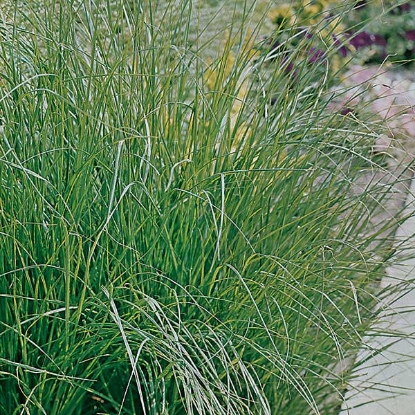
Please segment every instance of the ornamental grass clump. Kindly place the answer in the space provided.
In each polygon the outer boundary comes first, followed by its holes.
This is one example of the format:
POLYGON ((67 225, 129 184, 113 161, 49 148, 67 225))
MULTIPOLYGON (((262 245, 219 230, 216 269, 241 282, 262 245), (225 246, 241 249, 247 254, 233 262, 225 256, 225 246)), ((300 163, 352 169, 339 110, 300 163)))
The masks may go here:
POLYGON ((390 241, 396 222, 392 217, 374 225, 372 220, 388 200, 391 188, 376 180, 355 190, 354 182, 380 167, 369 158, 376 130, 329 111, 324 99, 325 81, 310 89, 313 67, 299 65, 296 83, 287 85, 286 72, 278 66, 271 72, 247 45, 260 38, 260 26, 249 29, 253 9, 246 4, 240 20, 232 19, 225 32, 210 22, 209 27, 225 40, 210 64, 204 53, 211 44, 192 2, 70 1, 57 3, 47 1, 15 3, 2 22, 1 65, 0 242, 0 413, 87 415, 98 414, 336 414, 352 366, 347 363, 360 346, 361 337, 373 320, 377 297, 376 284, 395 250, 390 241))

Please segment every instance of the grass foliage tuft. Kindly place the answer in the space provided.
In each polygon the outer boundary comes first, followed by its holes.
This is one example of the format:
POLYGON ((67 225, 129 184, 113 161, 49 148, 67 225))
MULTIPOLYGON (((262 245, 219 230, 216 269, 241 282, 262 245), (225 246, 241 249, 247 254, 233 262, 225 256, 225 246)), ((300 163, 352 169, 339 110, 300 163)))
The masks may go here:
POLYGON ((0 272, 0 413, 11 414, 85 415, 98 413, 125 414, 287 414, 330 413, 347 383, 348 366, 342 363, 353 356, 374 314, 373 286, 393 252, 388 238, 395 224, 390 220, 371 228, 371 217, 390 193, 380 182, 356 193, 352 184, 366 172, 381 168, 371 160, 371 141, 375 132, 328 111, 323 98, 327 82, 311 83, 310 67, 299 67, 296 82, 289 81, 278 58, 272 71, 252 48, 259 27, 248 30, 251 10, 247 5, 242 17, 215 35, 220 48, 217 58, 208 59, 205 51, 213 52, 215 37, 206 37, 191 0, 164 2, 46 0, 25 5, 17 1, 1 23, 1 93, 0 272))

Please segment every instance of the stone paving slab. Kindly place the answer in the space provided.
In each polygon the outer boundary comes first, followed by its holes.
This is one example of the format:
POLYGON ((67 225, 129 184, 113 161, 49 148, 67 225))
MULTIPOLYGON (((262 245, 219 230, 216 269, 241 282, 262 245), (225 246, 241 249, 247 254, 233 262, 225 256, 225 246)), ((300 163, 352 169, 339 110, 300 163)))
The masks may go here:
MULTIPOLYGON (((389 304, 382 312, 380 322, 375 331, 364 339, 365 348, 358 354, 357 361, 362 363, 355 372, 356 378, 351 384, 351 388, 347 393, 340 415, 415 415, 415 264, 415 217, 411 216, 399 228, 396 235, 396 240, 405 240, 407 251, 407 259, 388 269, 387 274, 381 284, 383 288, 390 287, 391 293, 396 285, 403 282, 407 283, 404 289, 386 299, 389 304), (397 336, 384 334, 393 331, 397 336), (387 350, 381 351, 387 345, 391 345, 387 350)), ((406 214, 415 211, 415 179, 413 179, 406 205, 406 214)))

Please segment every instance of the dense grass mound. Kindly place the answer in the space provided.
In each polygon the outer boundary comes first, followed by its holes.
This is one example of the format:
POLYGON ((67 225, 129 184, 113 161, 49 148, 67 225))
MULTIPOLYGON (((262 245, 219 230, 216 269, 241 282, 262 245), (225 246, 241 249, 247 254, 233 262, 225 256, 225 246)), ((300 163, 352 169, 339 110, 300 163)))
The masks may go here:
POLYGON ((371 229, 370 219, 391 188, 373 183, 361 192, 352 191, 351 186, 364 172, 382 169, 370 159, 374 130, 327 111, 324 96, 327 78, 315 83, 312 66, 297 67, 295 80, 286 74, 284 57, 275 57, 272 71, 251 47, 256 31, 248 31, 250 8, 224 32, 217 33, 223 47, 215 61, 203 59, 212 39, 203 38, 204 26, 193 32, 195 13, 190 2, 136 2, 130 1, 44 2, 29 8, 19 3, 2 24, 0 108, 3 126, 0 157, 0 413, 10 414, 278 414, 328 413, 338 405, 336 397, 347 383, 348 366, 340 364, 353 355, 373 317, 373 286, 393 252, 387 238, 394 226, 391 220, 371 229))

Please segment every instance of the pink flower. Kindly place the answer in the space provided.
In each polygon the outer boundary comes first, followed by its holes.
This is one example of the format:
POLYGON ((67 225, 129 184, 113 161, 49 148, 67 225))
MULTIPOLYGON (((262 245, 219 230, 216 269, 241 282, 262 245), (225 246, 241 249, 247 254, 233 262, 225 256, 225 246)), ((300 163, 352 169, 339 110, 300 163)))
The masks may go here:
POLYGON ((308 59, 311 64, 315 64, 314 63, 323 61, 325 57, 325 54, 323 50, 313 47, 311 47, 309 51, 309 54, 308 59))
POLYGON ((413 41, 415 40, 415 30, 409 30, 405 32, 405 35, 404 33, 406 39, 413 41))

